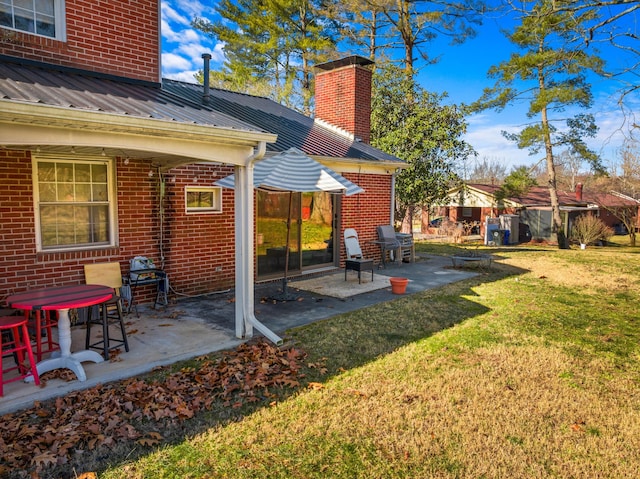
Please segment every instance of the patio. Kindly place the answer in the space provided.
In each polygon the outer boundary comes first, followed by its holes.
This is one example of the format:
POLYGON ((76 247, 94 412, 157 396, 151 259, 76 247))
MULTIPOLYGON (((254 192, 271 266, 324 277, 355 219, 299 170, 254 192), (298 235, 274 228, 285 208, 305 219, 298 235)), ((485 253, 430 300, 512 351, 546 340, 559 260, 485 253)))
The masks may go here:
MULTIPOLYGON (((235 311, 233 290, 190 298, 180 297, 166 308, 155 310, 146 306, 139 306, 140 318, 131 312, 126 318, 130 351, 118 354, 110 361, 95 364, 90 362, 83 363, 87 378, 84 382, 59 378, 44 380, 40 387, 18 381, 5 385, 5 395, 0 400, 0 414, 31 407, 34 402, 62 396, 73 391, 138 375, 159 367, 204 354, 233 348, 243 341, 235 337, 235 311)), ((410 279, 407 295, 464 279, 477 274, 471 271, 452 269, 450 258, 419 254, 415 263, 388 264, 386 269, 376 269, 372 285, 370 275, 362 275, 362 284, 358 283, 357 273, 349 271, 345 283, 344 270, 332 269, 321 275, 290 280, 289 290, 299 296, 296 301, 278 302, 268 299, 282 287, 280 281, 257 284, 255 288, 255 316, 274 332, 281 334, 292 328, 378 303, 396 299, 387 280, 381 277, 402 276, 410 279)), ((72 328, 72 349, 84 344, 85 328, 81 325, 72 328)), ((58 374, 64 378, 68 374, 58 374)), ((255 337, 261 334, 254 331, 255 337)))

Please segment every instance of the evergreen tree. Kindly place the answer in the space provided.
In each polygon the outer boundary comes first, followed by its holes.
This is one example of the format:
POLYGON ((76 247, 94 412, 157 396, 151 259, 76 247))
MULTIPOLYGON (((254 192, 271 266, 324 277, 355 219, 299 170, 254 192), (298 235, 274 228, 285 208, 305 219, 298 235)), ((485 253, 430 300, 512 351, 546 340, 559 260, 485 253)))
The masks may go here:
POLYGON ((475 35, 475 26, 480 25, 482 21, 482 15, 487 9, 485 2, 481 0, 459 0, 453 1, 423 0, 347 0, 342 3, 345 15, 350 16, 356 26, 350 36, 356 45, 366 49, 370 58, 375 60, 377 55, 382 55, 388 58, 396 58, 398 50, 402 52, 401 60, 406 73, 411 76, 415 73, 415 62, 419 60, 424 64, 436 63, 439 57, 425 47, 441 36, 449 37, 452 44, 458 44, 475 35))
POLYGON ((327 60, 335 49, 341 30, 341 24, 334 18, 335 8, 332 0, 222 0, 216 9, 222 18, 214 23, 201 18, 194 19, 193 26, 224 43, 226 59, 222 71, 213 73, 214 82, 221 82, 235 90, 251 92, 256 86, 263 91, 266 84, 271 92, 271 98, 289 107, 311 114, 313 93, 312 74, 313 65, 327 60))
POLYGON ((477 110, 491 108, 501 110, 516 101, 526 99, 529 103, 528 117, 534 120, 517 134, 504 134, 509 139, 516 141, 519 148, 528 148, 533 155, 543 149, 547 173, 547 183, 550 193, 553 216, 553 231, 561 248, 569 247, 563 231, 557 193, 554 148, 562 145, 586 161, 596 170, 603 170, 596 154, 587 148, 583 138, 596 136, 597 127, 591 114, 578 114, 567 119, 566 111, 568 107, 589 108, 592 103, 591 88, 585 76, 589 71, 602 72, 603 61, 597 56, 590 55, 584 50, 582 42, 586 28, 594 19, 594 12, 590 10, 580 13, 561 12, 555 8, 556 0, 525 0, 518 3, 517 14, 519 23, 513 32, 506 33, 511 42, 520 48, 520 52, 512 54, 510 59, 490 69, 489 75, 496 79, 495 87, 485 90, 479 101, 472 106, 477 110), (561 113, 558 118, 553 115, 557 113, 561 113))
POLYGON ((536 180, 532 177, 529 169, 525 166, 521 166, 514 169, 508 174, 500 188, 495 193, 495 200, 499 203, 506 198, 524 196, 532 187, 537 185, 536 180))
POLYGON ((444 96, 428 92, 421 88, 412 77, 408 77, 397 67, 386 65, 378 68, 374 77, 372 104, 372 145, 405 160, 410 166, 399 173, 396 179, 396 218, 403 218, 402 231, 411 232, 411 219, 416 208, 427 207, 445 199, 449 189, 460 181, 455 171, 458 162, 475 153, 461 137, 467 131, 462 111, 454 105, 443 105, 444 96))

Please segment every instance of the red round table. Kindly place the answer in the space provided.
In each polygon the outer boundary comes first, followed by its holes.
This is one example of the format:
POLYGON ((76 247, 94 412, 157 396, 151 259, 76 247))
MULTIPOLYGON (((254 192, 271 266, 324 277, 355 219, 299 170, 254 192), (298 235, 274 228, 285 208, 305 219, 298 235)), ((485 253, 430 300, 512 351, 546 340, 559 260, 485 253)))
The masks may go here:
POLYGON ((59 356, 51 357, 38 363, 37 368, 39 375, 54 369, 63 368, 71 369, 76 375, 79 381, 86 381, 86 375, 81 363, 85 361, 91 361, 97 363, 105 360, 98 352, 86 350, 71 353, 71 329, 68 311, 72 308, 78 308, 92 306, 110 300, 114 293, 113 289, 105 286, 97 285, 82 285, 54 287, 34 290, 21 293, 13 294, 6 299, 8 306, 12 308, 31 311, 44 310, 58 310, 58 341, 60 348, 59 356))

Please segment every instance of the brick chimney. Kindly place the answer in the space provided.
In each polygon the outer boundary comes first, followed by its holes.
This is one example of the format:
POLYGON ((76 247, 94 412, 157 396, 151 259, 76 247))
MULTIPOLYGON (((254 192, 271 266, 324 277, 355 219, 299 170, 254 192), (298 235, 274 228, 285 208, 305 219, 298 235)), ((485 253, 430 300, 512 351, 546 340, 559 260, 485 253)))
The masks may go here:
POLYGON ((582 202, 583 198, 583 187, 582 183, 577 183, 575 189, 575 194, 577 203, 578 202, 582 202))
POLYGON ((350 56, 339 60, 316 65, 315 96, 315 114, 316 118, 347 131, 357 139, 365 143, 370 143, 371 88, 372 78, 372 70, 370 66, 375 62, 360 56, 350 56))

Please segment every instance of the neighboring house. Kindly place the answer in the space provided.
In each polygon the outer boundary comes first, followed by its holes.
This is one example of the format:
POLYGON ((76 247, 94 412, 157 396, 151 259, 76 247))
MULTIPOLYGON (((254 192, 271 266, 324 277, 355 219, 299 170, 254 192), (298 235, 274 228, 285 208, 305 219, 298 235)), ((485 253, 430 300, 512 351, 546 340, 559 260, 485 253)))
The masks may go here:
MULTIPOLYGON (((506 198, 499 204, 495 201, 495 194, 500 186, 469 183, 449 191, 449 201, 443 213, 453 221, 459 222, 470 221, 481 221, 481 232, 484 236, 487 216, 495 218, 501 215, 519 215, 522 228, 519 228, 520 240, 529 239, 536 241, 546 241, 551 239, 552 217, 549 189, 543 186, 534 186, 525 195, 506 198)), ((632 198, 616 193, 593 193, 584 191, 582 185, 578 184, 575 192, 558 191, 558 196, 565 234, 569 234, 572 222, 579 215, 585 212, 593 212, 601 218, 603 222, 617 231, 621 231, 621 220, 610 211, 619 208, 629 209, 635 212, 637 221, 640 202, 632 198)))
POLYGON ((295 147, 362 187, 366 192, 346 198, 324 194, 294 194, 295 231, 290 275, 340 266, 345 252, 339 240, 345 227, 358 229, 363 245, 376 238, 375 226, 391 223, 393 175, 405 162, 369 146, 371 62, 356 56, 317 66, 315 120, 263 98, 160 78, 160 4, 158 0, 91 2, 84 0, 50 0, 30 3, 20 11, 16 5, 0 18, 0 219, 3 226, 0 259, 0 297, 30 288, 83 282, 84 263, 119 261, 125 274, 131 258, 143 254, 167 271, 173 291, 188 296, 236 286, 237 304, 236 324, 238 336, 251 334, 254 280, 282 277, 282 226, 288 212, 281 194, 255 192, 250 182, 253 164, 262 157, 295 147), (235 192, 214 186, 215 181, 235 172, 238 186, 235 192))

